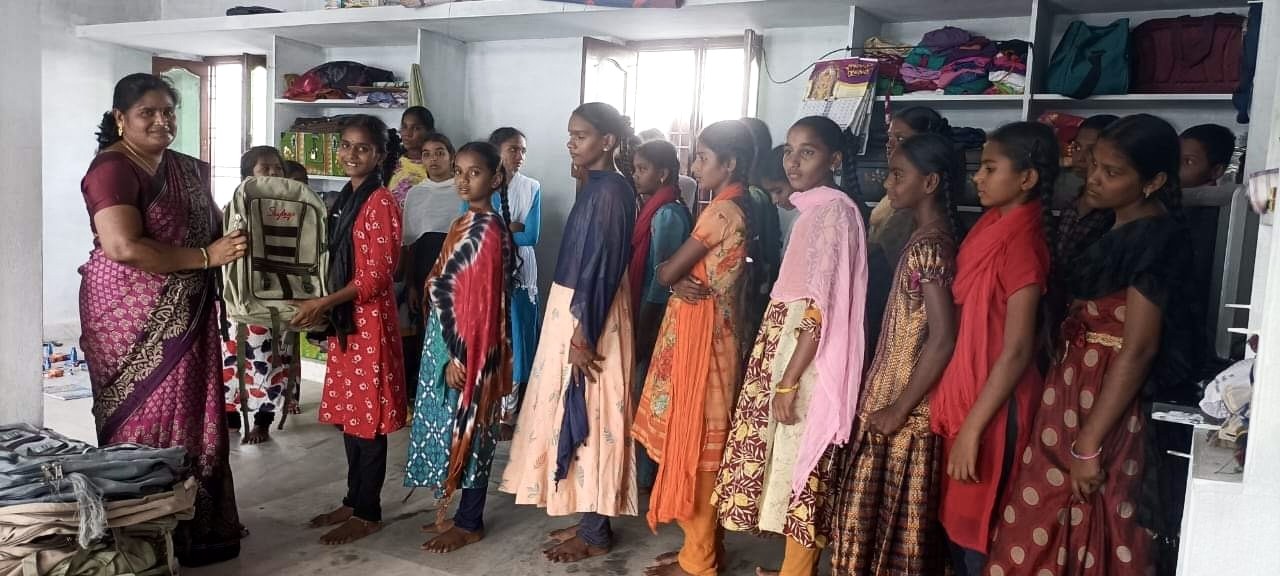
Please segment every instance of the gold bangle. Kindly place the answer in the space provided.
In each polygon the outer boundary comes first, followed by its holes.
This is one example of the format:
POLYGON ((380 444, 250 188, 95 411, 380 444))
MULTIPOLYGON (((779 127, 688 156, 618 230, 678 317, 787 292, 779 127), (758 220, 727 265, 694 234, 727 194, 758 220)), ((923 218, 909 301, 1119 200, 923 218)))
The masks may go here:
POLYGON ((202 255, 203 261, 203 269, 207 270, 209 267, 209 257, 207 249, 203 247, 199 248, 202 255))
POLYGON ((788 394, 796 392, 798 390, 798 386, 791 387, 779 387, 774 389, 775 394, 788 394))

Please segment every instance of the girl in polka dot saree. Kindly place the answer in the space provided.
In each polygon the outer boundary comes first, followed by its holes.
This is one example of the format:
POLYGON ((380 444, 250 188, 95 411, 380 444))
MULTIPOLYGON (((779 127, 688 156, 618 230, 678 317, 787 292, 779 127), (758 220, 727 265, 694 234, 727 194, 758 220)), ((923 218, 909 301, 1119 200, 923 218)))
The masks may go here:
POLYGON ((1174 292, 1186 276, 1187 232, 1164 206, 1176 202, 1179 144, 1172 126, 1150 115, 1125 117, 1105 130, 1095 150, 1085 200, 1095 209, 1114 210, 1116 226, 1070 264, 1069 290, 1074 302, 1061 325, 1059 343, 1041 398, 1030 442, 1022 451, 998 515, 997 530, 985 574, 993 576, 1137 576, 1149 573, 1152 539, 1143 525, 1153 507, 1144 505, 1145 454, 1150 395, 1172 385, 1188 373, 1186 302, 1174 292))

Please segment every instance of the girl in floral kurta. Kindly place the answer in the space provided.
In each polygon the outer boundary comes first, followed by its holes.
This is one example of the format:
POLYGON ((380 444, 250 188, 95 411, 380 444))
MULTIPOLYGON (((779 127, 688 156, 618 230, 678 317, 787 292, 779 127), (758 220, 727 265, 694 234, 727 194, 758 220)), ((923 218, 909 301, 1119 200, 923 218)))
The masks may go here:
POLYGON ((653 531, 660 522, 678 521, 685 539, 676 561, 655 569, 654 574, 714 576, 723 564, 717 551, 722 548, 715 510, 709 501, 724 448, 730 413, 741 369, 740 336, 744 323, 740 304, 748 274, 748 240, 750 233, 742 207, 749 200, 743 182, 750 166, 752 140, 748 129, 736 120, 711 124, 699 136, 694 168, 702 187, 714 192, 714 201, 702 211, 690 239, 657 270, 658 279, 678 292, 667 307, 654 350, 650 370, 632 432, 659 467, 651 495, 648 522, 653 531))
POLYGON ((877 350, 865 384, 854 434, 847 450, 842 450, 833 533, 833 573, 839 575, 874 576, 932 576, 944 572, 945 547, 937 517, 940 448, 930 428, 928 395, 949 361, 955 337, 954 307, 950 287, 956 270, 951 197, 964 189, 963 171, 950 138, 932 134, 912 136, 898 146, 885 181, 887 200, 897 209, 908 212, 919 225, 903 248, 890 291, 877 350))
POLYGON ((779 533, 787 536, 786 551, 780 572, 757 571, 757 575, 810 576, 828 536, 829 514, 826 498, 833 471, 831 463, 834 447, 848 440, 853 423, 864 354, 863 329, 867 274, 863 222, 851 198, 832 186, 833 169, 842 163, 842 130, 828 118, 810 117, 799 120, 789 131, 784 161, 792 187, 805 191, 791 196, 800 213, 750 358, 712 498, 722 525, 730 530, 779 533))
POLYGON ((380 119, 360 114, 343 131, 339 154, 351 179, 330 211, 329 244, 331 264, 326 297, 301 302, 292 324, 302 328, 314 327, 326 316, 332 333, 329 337, 326 372, 318 420, 342 429, 348 462, 348 491, 341 507, 312 519, 312 527, 338 525, 321 539, 324 544, 343 544, 371 534, 381 528, 380 492, 385 479, 387 435, 404 427, 406 406, 402 353, 392 282, 399 258, 402 237, 399 206, 383 185, 379 167, 386 157, 387 129, 380 119))

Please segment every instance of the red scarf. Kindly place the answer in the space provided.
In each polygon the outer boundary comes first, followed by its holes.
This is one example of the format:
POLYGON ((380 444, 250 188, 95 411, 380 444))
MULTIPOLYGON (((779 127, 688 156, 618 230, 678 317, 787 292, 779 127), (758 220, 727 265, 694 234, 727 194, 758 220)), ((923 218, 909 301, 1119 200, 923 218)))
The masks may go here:
POLYGON ((993 357, 991 350, 1002 346, 1004 318, 992 318, 993 303, 998 297, 998 278, 1007 261, 1007 249, 1014 243, 1038 243, 1041 251, 1045 251, 1041 221, 1041 202, 1035 201, 1017 207, 1002 215, 998 209, 986 211, 962 244, 957 255, 957 274, 952 288, 954 299, 960 311, 959 327, 954 354, 931 399, 932 429, 945 438, 955 438, 989 375, 993 357))
POLYGON ((645 202, 636 220, 631 241, 631 257, 628 269, 628 277, 630 282, 633 314, 639 316, 646 276, 652 232, 652 222, 658 211, 665 205, 676 201, 678 197, 677 187, 665 185, 645 202))

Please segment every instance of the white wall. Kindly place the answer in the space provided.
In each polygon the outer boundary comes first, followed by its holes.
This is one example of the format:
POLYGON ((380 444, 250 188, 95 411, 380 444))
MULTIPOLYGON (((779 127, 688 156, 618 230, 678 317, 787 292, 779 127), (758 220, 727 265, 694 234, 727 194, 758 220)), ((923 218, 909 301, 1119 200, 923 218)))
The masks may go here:
MULTIPOLYGON (((0 194, 5 204, 5 223, 0 228, 0 260, 4 267, 0 274, 0 377, 0 423, 26 422, 39 425, 42 421, 42 392, 39 365, 41 317, 40 307, 41 239, 41 174, 39 168, 41 152, 40 118, 42 103, 38 94, 0 99, 0 174, 5 175, 0 194)), ((0 54, 25 54, 40 43, 39 4, 26 2, 13 2, 0 5, 0 54)), ((41 71, 40 57, 37 52, 33 57, 9 58, 5 68, 12 78, 33 78, 41 71)))
POLYGON ((467 81, 464 115, 467 133, 462 135, 466 140, 485 139, 493 129, 503 126, 515 126, 527 135, 529 152, 523 172, 542 183, 542 234, 538 248, 540 289, 544 296, 552 278, 563 226, 575 199, 575 187, 569 173, 570 162, 565 147, 568 117, 580 100, 582 45, 582 38, 468 43, 466 63, 467 81))
MULTIPOLYGON (((792 76, 827 52, 847 46, 849 39, 848 26, 840 26, 805 28, 767 29, 762 32, 766 62, 770 73, 776 80, 784 80, 792 76)), ((775 84, 762 69, 757 117, 769 124, 775 145, 782 143, 791 124, 795 121, 809 75, 805 73, 785 84, 775 84)), ((843 53, 837 53, 829 58, 841 58, 843 53)))
POLYGON ((73 26, 81 24, 141 20, 157 17, 160 4, 154 0, 117 0, 110 2, 87 0, 48 0, 41 3, 40 77, 43 100, 48 103, 43 114, 35 114, 44 142, 41 164, 43 168, 44 228, 43 280, 44 330, 49 337, 66 338, 78 335, 78 294, 80 279, 77 269, 86 260, 93 243, 89 222, 80 191, 80 181, 96 150, 94 134, 104 112, 110 109, 113 88, 116 81, 127 74, 151 71, 151 56, 143 52, 75 38, 73 26))

